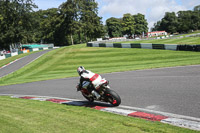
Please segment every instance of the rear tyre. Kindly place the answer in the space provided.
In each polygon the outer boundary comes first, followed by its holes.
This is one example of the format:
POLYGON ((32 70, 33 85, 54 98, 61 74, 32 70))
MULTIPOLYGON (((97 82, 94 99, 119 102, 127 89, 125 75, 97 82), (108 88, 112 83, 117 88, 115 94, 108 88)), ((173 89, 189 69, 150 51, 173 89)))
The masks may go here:
POLYGON ((119 106, 121 103, 121 98, 120 97, 115 91, 111 90, 107 90, 106 97, 107 97, 107 101, 114 106, 119 106))

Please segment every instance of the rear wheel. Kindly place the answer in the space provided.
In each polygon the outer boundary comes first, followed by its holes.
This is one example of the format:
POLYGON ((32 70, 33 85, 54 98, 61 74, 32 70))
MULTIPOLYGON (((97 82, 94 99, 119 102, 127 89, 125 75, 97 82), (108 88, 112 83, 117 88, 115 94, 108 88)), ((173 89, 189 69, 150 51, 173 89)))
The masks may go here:
POLYGON ((119 106, 121 102, 121 98, 120 97, 115 91, 111 90, 107 90, 107 95, 106 93, 107 101, 110 103, 114 106, 119 106))

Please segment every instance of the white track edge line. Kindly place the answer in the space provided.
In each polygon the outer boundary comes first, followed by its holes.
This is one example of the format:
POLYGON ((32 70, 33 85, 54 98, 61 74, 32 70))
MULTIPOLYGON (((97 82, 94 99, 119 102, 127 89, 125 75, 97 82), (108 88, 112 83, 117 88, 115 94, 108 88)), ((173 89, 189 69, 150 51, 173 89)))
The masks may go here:
POLYGON ((169 117, 177 118, 181 119, 185 119, 193 121, 197 121, 200 122, 200 118, 190 117, 192 116, 187 116, 176 114, 164 112, 151 110, 142 108, 134 107, 127 106, 121 105, 118 107, 127 108, 125 109, 130 109, 138 111, 148 112, 149 113, 161 115, 169 117))

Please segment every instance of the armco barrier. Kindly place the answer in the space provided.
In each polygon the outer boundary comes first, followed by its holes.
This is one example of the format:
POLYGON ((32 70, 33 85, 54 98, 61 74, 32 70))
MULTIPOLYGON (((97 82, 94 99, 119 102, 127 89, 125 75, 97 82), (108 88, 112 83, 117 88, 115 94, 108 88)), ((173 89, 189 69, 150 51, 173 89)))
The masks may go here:
POLYGON ((2 60, 6 58, 5 55, 0 55, 0 60, 2 60))
POLYGON ((200 45, 196 45, 195 47, 194 45, 194 51, 200 51, 200 45))
POLYGON ((165 49, 165 45, 163 44, 152 44, 153 49, 165 49))
POLYGON ((122 48, 136 48, 151 49, 156 49, 171 50, 177 50, 177 45, 175 44, 160 44, 144 43, 99 43, 95 42, 95 43, 92 42, 88 42, 87 45, 89 47, 107 47, 122 48))
POLYGON ((23 53, 23 51, 18 51, 18 55, 23 53))
POLYGON ((151 43, 140 43, 141 47, 141 48, 146 49, 152 49, 153 48, 151 43))
POLYGON ((11 56, 15 56, 18 55, 18 52, 13 52, 15 53, 11 53, 11 56))
POLYGON ((103 43, 101 43, 100 42, 99 47, 105 47, 107 46, 103 43))
POLYGON ((140 43, 131 43, 131 48, 141 48, 141 47, 140 43))
POLYGON ((120 43, 115 43, 112 45, 116 48, 122 48, 122 44, 120 43))
POLYGON ((165 48, 165 50, 177 50, 177 44, 164 44, 165 48))
POLYGON ((5 54, 5 56, 6 58, 11 57, 11 54, 5 54))
POLYGON ((189 51, 198 51, 199 53, 200 49, 200 45, 185 45, 169 44, 160 44, 144 43, 108 43, 88 42, 87 45, 89 47, 106 47, 123 48, 136 48, 151 49, 155 49, 172 50, 189 51))
POLYGON ((130 48, 131 46, 131 44, 129 42, 128 44, 126 43, 124 44, 122 44, 121 47, 124 48, 130 48))
POLYGON ((200 52, 200 45, 177 45, 177 50, 184 51, 193 51, 200 52))
POLYGON ((113 44, 114 43, 108 43, 107 42, 106 47, 114 47, 113 44))

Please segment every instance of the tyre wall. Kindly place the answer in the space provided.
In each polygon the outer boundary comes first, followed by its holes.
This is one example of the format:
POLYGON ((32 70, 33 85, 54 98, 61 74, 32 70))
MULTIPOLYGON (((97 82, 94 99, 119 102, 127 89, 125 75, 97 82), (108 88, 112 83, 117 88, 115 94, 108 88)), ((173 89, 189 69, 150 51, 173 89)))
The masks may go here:
POLYGON ((152 49, 156 49, 167 50, 188 51, 193 51, 200 52, 200 45, 186 45, 170 44, 160 44, 144 43, 104 43, 92 42, 88 42, 87 45, 89 47, 105 47, 122 48, 135 48, 152 49))

